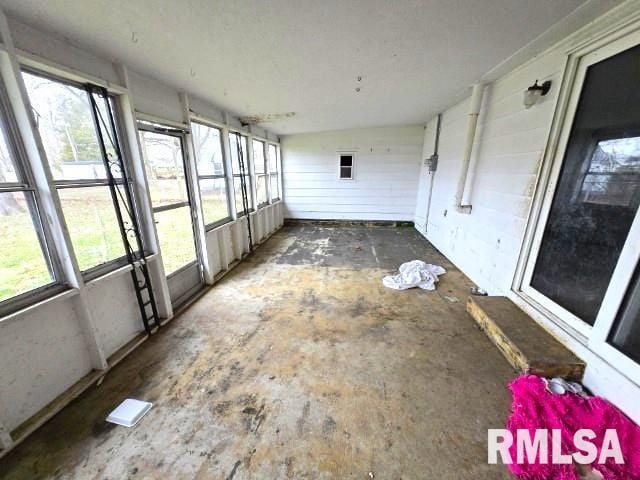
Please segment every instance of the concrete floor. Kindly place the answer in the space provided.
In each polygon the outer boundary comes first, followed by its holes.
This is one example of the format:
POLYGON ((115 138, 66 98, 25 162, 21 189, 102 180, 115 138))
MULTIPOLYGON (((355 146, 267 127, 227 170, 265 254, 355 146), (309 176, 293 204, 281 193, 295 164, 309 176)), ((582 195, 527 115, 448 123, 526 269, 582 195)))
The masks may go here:
POLYGON ((95 479, 372 479, 510 479, 504 467, 486 465, 486 429, 503 427, 510 403, 506 383, 515 375, 501 355, 465 313, 465 301, 471 282, 411 228, 372 227, 332 228, 305 225, 284 227, 191 307, 112 370, 101 385, 88 390, 0 462, 0 476, 5 479, 64 478, 95 479), (415 257, 447 268, 435 292, 411 290, 401 292, 384 289, 380 278, 415 257), (152 401, 155 406, 133 430, 104 422, 109 411, 127 396, 152 401))

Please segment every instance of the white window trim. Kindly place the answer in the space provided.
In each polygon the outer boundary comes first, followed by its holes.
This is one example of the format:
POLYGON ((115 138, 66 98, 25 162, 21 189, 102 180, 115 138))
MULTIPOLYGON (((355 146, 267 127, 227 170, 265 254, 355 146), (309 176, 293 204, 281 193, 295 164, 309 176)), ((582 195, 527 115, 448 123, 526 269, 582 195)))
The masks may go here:
MULTIPOLYGON (((206 231, 212 230, 233 220, 233 216, 231 206, 229 188, 229 175, 227 166, 226 151, 224 147, 224 131, 223 127, 209 124, 199 120, 192 119, 190 124, 197 124, 204 127, 218 130, 220 133, 220 144, 222 157, 223 173, 221 174, 210 174, 202 175, 197 171, 198 159, 194 147, 194 158, 195 168, 197 175, 198 191, 200 191, 200 180, 223 179, 226 187, 226 196, 228 216, 213 222, 207 223, 207 219, 203 215, 204 227, 206 231)), ((193 128, 190 129, 193 135, 193 128)), ((202 195, 200 192, 200 197, 202 200, 202 195)))
POLYGON ((338 151, 336 155, 337 163, 337 169, 338 179, 341 181, 355 181, 356 173, 356 151, 338 151), (340 162, 341 160, 341 156, 345 155, 350 155, 352 158, 351 173, 351 177, 347 178, 341 177, 341 166, 340 162))

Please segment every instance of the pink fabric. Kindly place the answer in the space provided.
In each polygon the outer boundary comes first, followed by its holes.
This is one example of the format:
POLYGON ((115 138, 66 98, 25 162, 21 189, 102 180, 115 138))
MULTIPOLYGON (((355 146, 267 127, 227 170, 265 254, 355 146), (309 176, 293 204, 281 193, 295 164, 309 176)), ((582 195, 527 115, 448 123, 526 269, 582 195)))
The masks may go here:
MULTIPOLYGON (((598 437, 590 441, 598 447, 598 459, 601 450, 603 437, 606 429, 616 429, 625 463, 618 465, 610 457, 606 463, 601 465, 596 462, 592 467, 603 475, 605 480, 640 480, 640 428, 606 400, 599 397, 584 398, 574 394, 555 395, 547 391, 543 378, 532 375, 522 375, 508 385, 513 397, 511 413, 506 426, 516 439, 517 429, 528 429, 532 436, 536 429, 549 429, 549 455, 551 455, 551 429, 558 429, 562 430, 562 454, 570 454, 576 452, 573 443, 574 433, 580 429, 592 429, 598 437)), ((574 465, 528 464, 514 464, 508 465, 509 470, 518 477, 527 480, 580 480, 574 465)), ((513 461, 517 461, 515 441, 510 451, 513 461)))

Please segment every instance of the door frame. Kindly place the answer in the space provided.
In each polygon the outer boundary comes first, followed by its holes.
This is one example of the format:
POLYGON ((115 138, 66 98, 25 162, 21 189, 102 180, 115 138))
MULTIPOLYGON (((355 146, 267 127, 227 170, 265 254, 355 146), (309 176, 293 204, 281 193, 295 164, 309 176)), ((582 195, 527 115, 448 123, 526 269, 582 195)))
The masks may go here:
POLYGON ((640 16, 635 16, 583 42, 567 52, 559 93, 531 207, 512 288, 513 293, 576 340, 610 363, 624 368, 615 367, 636 383, 640 385, 640 366, 606 342, 618 309, 626 291, 626 287, 635 266, 633 255, 638 255, 631 247, 632 234, 640 239, 640 222, 638 212, 613 274, 599 313, 593 327, 581 320, 531 287, 530 282, 554 196, 588 66, 610 57, 640 43, 640 16))
MULTIPOLYGON (((204 271, 202 261, 203 256, 202 251, 202 247, 197 229, 197 217, 195 193, 192 186, 193 179, 189 165, 190 159, 187 144, 187 135, 189 131, 171 126, 152 123, 144 120, 138 120, 137 127, 139 131, 145 131, 179 138, 182 156, 184 173, 184 179, 187 192, 187 202, 189 209, 191 219, 192 233, 195 250, 195 259, 182 266, 176 270, 166 275, 167 284, 171 279, 185 274, 187 270, 193 267, 197 267, 200 283, 190 288, 176 297, 172 299, 170 284, 169 287, 169 292, 172 304, 174 309, 178 307, 201 289, 204 285, 204 271)), ((152 213, 173 208, 178 208, 185 206, 183 201, 181 204, 166 205, 161 207, 154 207, 151 201, 151 207, 152 213)), ((162 253, 162 245, 159 244, 160 253, 162 253)))
POLYGON ((589 347, 609 363, 615 366, 627 376, 640 384, 640 364, 627 356, 607 341, 614 325, 636 269, 640 264, 640 248, 636 247, 640 244, 640 208, 639 208, 630 229, 625 245, 622 250, 604 297, 601 308, 594 324, 593 330, 588 342, 589 347))

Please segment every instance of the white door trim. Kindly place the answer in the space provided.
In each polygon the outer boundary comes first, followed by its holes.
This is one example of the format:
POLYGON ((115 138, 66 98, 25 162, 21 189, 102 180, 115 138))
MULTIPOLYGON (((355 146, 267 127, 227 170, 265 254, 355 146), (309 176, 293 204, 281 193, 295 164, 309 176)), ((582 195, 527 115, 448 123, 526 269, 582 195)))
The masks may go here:
POLYGON ((616 28, 609 28, 598 36, 593 35, 590 40, 569 51, 563 72, 559 95, 541 167, 518 263, 512 287, 514 293, 581 343, 587 345, 594 328, 553 302, 530 286, 530 281, 556 188, 587 68, 591 65, 640 43, 640 19, 636 16, 631 23, 628 18, 616 28))

